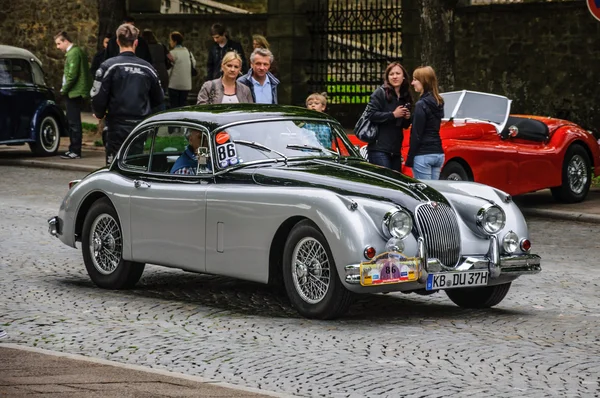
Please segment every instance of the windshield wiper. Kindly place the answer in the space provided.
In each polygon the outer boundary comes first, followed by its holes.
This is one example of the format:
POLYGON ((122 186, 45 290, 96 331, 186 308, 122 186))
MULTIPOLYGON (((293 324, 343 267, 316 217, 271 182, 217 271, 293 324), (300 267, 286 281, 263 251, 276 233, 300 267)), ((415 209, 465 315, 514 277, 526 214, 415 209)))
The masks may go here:
POLYGON ((333 150, 329 150, 325 148, 321 147, 306 145, 297 145, 291 144, 286 146, 287 149, 306 150, 306 151, 315 152, 325 152, 325 153, 329 152, 336 155, 337 155, 338 158, 340 156, 338 152, 334 152, 333 150))
POLYGON ((262 144, 254 142, 243 140, 235 140, 234 143, 243 145, 268 152, 273 152, 281 156, 286 164, 287 165, 288 158, 282 153, 278 151, 272 149, 262 144))

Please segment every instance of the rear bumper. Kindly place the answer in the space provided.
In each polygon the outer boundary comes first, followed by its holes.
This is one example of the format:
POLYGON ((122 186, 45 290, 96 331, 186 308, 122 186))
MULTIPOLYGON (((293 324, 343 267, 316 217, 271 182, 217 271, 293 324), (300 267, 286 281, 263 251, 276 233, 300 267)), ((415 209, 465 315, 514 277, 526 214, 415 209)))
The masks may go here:
POLYGON ((457 273, 481 270, 489 271, 488 285, 495 285, 509 282, 522 275, 535 274, 541 272, 541 259, 539 255, 527 253, 523 254, 500 255, 499 243, 496 237, 492 235, 488 254, 481 256, 469 256, 461 258, 459 265, 451 268, 443 265, 436 258, 427 258, 426 249, 421 238, 419 238, 419 248, 417 256, 419 261, 418 280, 413 282, 388 284, 390 285, 366 286, 359 285, 361 281, 360 270, 360 264, 350 264, 345 267, 345 276, 344 281, 349 289, 358 292, 405 291, 420 289, 425 289, 428 274, 442 272, 457 273))
POLYGON ((61 230, 62 224, 60 219, 58 216, 54 216, 47 221, 48 223, 48 232, 53 236, 58 238, 61 234, 61 230))

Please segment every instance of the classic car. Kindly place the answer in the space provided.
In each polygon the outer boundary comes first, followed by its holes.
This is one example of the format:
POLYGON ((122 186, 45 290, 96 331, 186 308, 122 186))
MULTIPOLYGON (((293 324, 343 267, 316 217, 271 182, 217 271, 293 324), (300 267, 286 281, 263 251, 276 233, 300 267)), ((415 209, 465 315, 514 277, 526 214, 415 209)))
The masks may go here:
POLYGON ((73 248, 80 240, 84 263, 91 280, 101 288, 115 289, 132 288, 140 278, 147 262, 194 272, 223 275, 284 287, 293 306, 305 317, 328 319, 343 315, 355 293, 410 292, 429 294, 443 289, 458 306, 474 308, 492 307, 502 301, 517 276, 540 272, 540 257, 532 253, 526 222, 510 195, 491 187, 466 181, 429 181, 425 183, 366 162, 350 142, 339 123, 325 114, 294 107, 246 104, 187 106, 157 114, 143 121, 131 132, 112 164, 72 183, 57 215, 49 219, 49 232, 73 248), (182 159, 187 159, 188 171, 179 175, 182 159))
POLYGON ((22 145, 27 143, 35 154, 41 156, 49 156, 57 153, 60 142, 60 135, 67 135, 67 124, 63 111, 56 103, 55 96, 51 88, 46 85, 41 61, 29 51, 24 49, 0 44, 0 144, 13 145, 22 145))
MULTIPOLYGON (((589 190, 593 173, 600 176, 600 149, 596 139, 592 133, 569 121, 546 117, 510 114, 511 100, 503 96, 464 90, 453 92, 443 93, 445 118, 439 130, 446 159, 439 178, 444 179, 480 182, 502 190, 512 195, 517 195, 549 188, 556 200, 569 203, 583 201, 589 190)), ((406 158, 409 146, 410 129, 404 131, 402 155, 406 158)), ((366 144, 351 134, 350 138, 355 145, 362 148, 361 153, 366 156, 366 144)), ((412 175, 412 169, 403 166, 402 173, 412 175)))

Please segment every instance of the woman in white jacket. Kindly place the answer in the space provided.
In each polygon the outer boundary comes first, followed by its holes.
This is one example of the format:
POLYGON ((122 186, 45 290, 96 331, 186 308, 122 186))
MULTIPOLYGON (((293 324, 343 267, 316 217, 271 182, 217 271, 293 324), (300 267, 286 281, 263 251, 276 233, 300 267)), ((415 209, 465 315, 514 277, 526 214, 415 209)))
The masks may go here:
POLYGON ((187 97, 189 92, 192 88, 192 68, 195 68, 196 62, 190 51, 182 45, 183 41, 183 35, 175 30, 170 35, 170 45, 172 49, 169 54, 173 64, 169 72, 169 82, 168 91, 171 108, 176 108, 187 105, 187 97))

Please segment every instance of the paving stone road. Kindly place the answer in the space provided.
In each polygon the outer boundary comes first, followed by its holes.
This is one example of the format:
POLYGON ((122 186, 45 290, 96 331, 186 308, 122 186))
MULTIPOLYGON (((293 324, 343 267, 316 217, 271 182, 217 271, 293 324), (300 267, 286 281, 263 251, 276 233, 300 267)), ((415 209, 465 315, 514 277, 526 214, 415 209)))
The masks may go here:
POLYGON ((333 321, 314 321, 299 317, 283 296, 259 284, 150 266, 134 291, 108 291, 95 288, 85 272, 80 250, 71 249, 47 234, 46 219, 56 214, 69 180, 83 176, 76 172, 0 166, 0 324, 9 334, 8 342, 202 376, 241 385, 302 396, 353 397, 384 396, 436 397, 445 396, 545 397, 550 396, 584 397, 600 395, 600 270, 598 263, 600 225, 535 219, 529 220, 534 251, 543 257, 543 273, 518 279, 501 305, 491 310, 463 310, 453 305, 443 293, 427 296, 396 294, 363 296, 345 318, 333 321))

